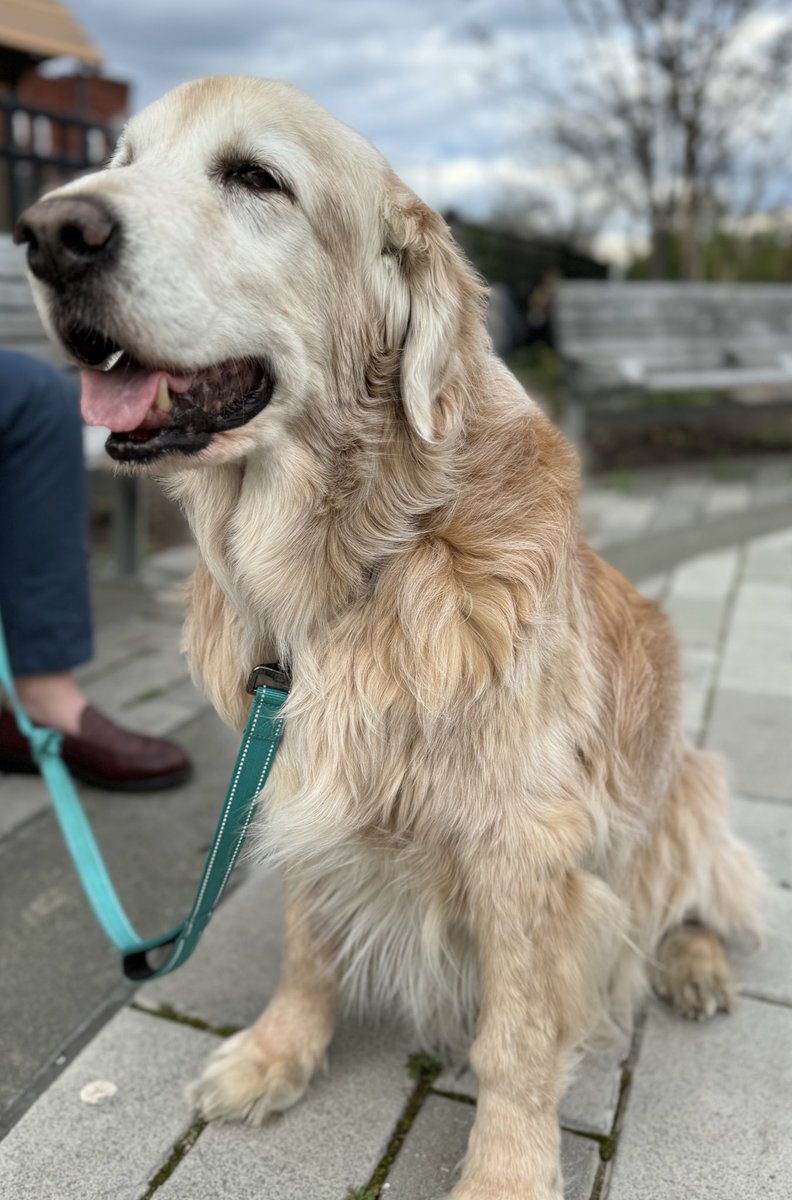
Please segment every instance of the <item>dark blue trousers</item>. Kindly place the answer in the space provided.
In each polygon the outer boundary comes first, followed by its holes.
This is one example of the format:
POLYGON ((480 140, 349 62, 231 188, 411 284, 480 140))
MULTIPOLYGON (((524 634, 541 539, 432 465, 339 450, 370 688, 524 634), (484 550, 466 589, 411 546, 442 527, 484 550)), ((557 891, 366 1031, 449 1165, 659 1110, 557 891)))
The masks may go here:
POLYGON ((42 361, 12 351, 0 350, 0 608, 14 674, 42 673, 69 670, 92 657, 91 616, 87 553, 86 475, 83 457, 78 385, 66 375, 42 361))

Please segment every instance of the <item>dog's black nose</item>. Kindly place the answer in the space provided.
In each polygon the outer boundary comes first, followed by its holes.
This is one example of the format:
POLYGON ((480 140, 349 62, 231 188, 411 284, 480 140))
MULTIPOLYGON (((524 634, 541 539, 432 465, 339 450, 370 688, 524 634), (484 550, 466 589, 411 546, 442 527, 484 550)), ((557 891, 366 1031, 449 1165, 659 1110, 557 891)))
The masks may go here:
POLYGON ((101 266, 107 266, 115 256, 120 238, 120 227, 112 212, 100 201, 84 197, 55 197, 40 201, 23 212, 14 229, 14 241, 18 244, 27 243, 28 266, 36 277, 56 287, 61 287, 78 279, 101 266))

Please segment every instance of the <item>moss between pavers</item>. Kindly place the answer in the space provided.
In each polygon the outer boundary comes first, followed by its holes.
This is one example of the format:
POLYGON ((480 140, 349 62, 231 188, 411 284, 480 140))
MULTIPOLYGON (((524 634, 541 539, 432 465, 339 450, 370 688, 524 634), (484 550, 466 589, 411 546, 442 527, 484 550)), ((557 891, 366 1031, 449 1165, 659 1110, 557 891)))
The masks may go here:
POLYGON ((163 1003, 156 1008, 151 1008, 134 1001, 128 1006, 137 1011, 152 1017, 167 1020, 184 1025, 225 1038, 231 1036, 240 1031, 241 1027, 233 1025, 225 1026, 215 1026, 199 1018, 178 1012, 172 1006, 163 1003))
POLYGON ((151 688, 136 695, 123 703, 121 707, 125 709, 135 705, 148 702, 161 697, 174 686, 172 683, 151 688))
POLYGON ((589 1200, 601 1200, 605 1194, 610 1172, 610 1165, 618 1147, 618 1141, 623 1117, 632 1083, 634 1067, 637 1061, 646 1021, 646 1009, 642 1008, 636 1015, 629 1053, 622 1069, 618 1099, 610 1134, 600 1140, 600 1165, 591 1195, 589 1200))
MULTIPOLYGON (((382 1157, 368 1183, 361 1189, 347 1191, 346 1200, 379 1200, 382 1186, 414 1122, 428 1095, 435 1095, 464 1104, 476 1106, 476 1099, 467 1095, 433 1088, 432 1084, 442 1070, 442 1063, 421 1052, 409 1055, 407 1062, 407 1072, 415 1084, 382 1157)), ((197 1120, 175 1145, 166 1163, 149 1182, 147 1190, 139 1200, 149 1200, 174 1171, 186 1153, 191 1149, 206 1126, 206 1121, 197 1120)), ((598 1143, 602 1165, 609 1163, 615 1154, 617 1142, 617 1126, 631 1081, 631 1071, 626 1067, 622 1073, 619 1098, 611 1135, 595 1134, 566 1126, 561 1129, 598 1143)), ((231 1036, 240 1030, 237 1026, 213 1026, 199 1018, 180 1013, 169 1005, 163 1003, 155 1010, 132 1001, 129 1007, 149 1016, 182 1024, 223 1037, 231 1036)), ((601 1180, 599 1190, 595 1184, 592 1200, 599 1195, 601 1180)))
POLYGON ((611 1135, 597 1134, 587 1131, 581 1130, 573 1126, 561 1125, 562 1131, 572 1134, 576 1137, 595 1142, 598 1144, 601 1162, 606 1163, 610 1161, 615 1153, 616 1145, 616 1137, 611 1135))
POLYGON ((407 1070, 410 1077, 417 1082, 433 1082, 442 1069, 442 1064, 430 1056, 419 1052, 409 1055, 407 1063, 407 1070))
POLYGON ((383 1156, 367 1184, 361 1189, 347 1192, 347 1200, 378 1200, 382 1187, 416 1117, 431 1090, 431 1085, 442 1070, 442 1065, 428 1055, 421 1053, 416 1053, 409 1056, 407 1063, 408 1075, 417 1082, 408 1099, 383 1156))
POLYGON ((158 1190, 172 1174, 185 1155, 191 1149, 206 1126, 206 1122, 200 1119, 194 1122, 183 1136, 175 1145, 163 1167, 153 1176, 140 1200, 150 1200, 158 1190))

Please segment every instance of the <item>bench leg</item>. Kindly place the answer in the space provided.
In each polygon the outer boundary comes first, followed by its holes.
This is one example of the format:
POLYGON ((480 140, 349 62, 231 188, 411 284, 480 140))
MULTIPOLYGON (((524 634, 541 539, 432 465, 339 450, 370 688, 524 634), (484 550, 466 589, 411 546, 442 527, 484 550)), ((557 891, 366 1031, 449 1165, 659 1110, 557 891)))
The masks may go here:
POLYGON ((134 477, 118 476, 115 481, 115 510, 114 533, 116 567, 120 576, 132 576, 137 573, 145 544, 147 523, 145 495, 140 480, 134 477))
POLYGON ((573 395, 567 397, 562 417, 561 426, 562 431, 582 455, 584 446, 586 418, 585 406, 581 400, 573 395))

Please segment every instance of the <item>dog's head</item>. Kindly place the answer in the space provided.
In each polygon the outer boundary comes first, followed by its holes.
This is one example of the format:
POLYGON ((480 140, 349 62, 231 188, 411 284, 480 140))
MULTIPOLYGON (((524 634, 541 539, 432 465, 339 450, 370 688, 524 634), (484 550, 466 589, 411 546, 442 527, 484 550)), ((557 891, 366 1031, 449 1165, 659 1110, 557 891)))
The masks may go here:
POLYGON ((230 461, 276 445, 295 419, 327 424, 357 402, 371 401, 371 371, 395 374, 394 394, 413 436, 429 441, 441 436, 446 418, 443 390, 458 366, 460 339, 478 316, 479 289, 439 218, 404 186, 370 144, 287 84, 243 78, 216 78, 180 86, 129 122, 109 167, 54 191, 23 214, 14 235, 25 244, 37 303, 48 331, 83 369, 83 411, 87 421, 111 428, 107 451, 120 462, 136 466, 230 461))

